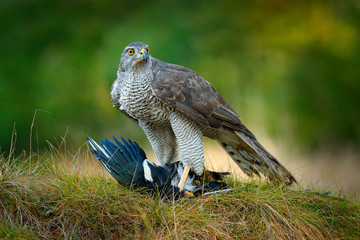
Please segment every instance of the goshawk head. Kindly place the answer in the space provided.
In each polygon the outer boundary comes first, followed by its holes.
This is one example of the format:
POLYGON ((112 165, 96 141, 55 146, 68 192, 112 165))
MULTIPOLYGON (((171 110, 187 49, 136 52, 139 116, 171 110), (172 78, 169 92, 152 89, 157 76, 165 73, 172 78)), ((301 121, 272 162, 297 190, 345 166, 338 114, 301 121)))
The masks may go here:
POLYGON ((126 46, 121 56, 120 64, 122 68, 126 71, 133 69, 140 68, 146 66, 148 62, 151 62, 151 57, 149 54, 149 48, 147 44, 140 42, 133 42, 126 46))

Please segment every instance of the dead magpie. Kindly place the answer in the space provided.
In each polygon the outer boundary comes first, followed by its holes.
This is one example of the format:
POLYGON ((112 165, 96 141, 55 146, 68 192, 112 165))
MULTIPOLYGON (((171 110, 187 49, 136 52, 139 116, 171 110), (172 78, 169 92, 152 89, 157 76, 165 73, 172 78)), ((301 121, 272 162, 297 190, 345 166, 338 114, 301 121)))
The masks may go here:
POLYGON ((87 139, 91 151, 97 160, 98 159, 107 170, 117 181, 120 185, 130 188, 146 188, 153 194, 159 194, 163 198, 168 198, 173 196, 179 198, 186 196, 199 196, 206 193, 209 194, 218 190, 225 189, 227 185, 223 182, 219 182, 230 173, 221 173, 209 171, 205 171, 205 175, 208 183, 202 185, 202 181, 196 176, 194 172, 190 171, 189 176, 186 180, 184 190, 180 191, 178 185, 184 170, 184 167, 181 162, 170 163, 163 166, 159 166, 148 160, 144 151, 137 143, 130 140, 126 141, 121 137, 122 143, 113 136, 114 143, 106 138, 97 143, 87 135, 87 139), (200 184, 195 184, 196 181, 200 184))

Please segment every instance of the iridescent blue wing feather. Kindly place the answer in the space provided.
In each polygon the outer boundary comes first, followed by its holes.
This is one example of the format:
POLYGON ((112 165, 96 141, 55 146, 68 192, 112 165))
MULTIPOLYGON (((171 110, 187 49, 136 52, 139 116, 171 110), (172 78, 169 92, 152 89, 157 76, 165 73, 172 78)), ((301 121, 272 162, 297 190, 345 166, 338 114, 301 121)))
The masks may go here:
POLYGON ((115 144, 106 138, 100 141, 100 144, 97 144, 94 140, 87 136, 91 152, 94 154, 95 158, 99 160, 102 164, 109 172, 121 185, 129 187, 131 186, 144 185, 145 183, 144 175, 144 171, 142 163, 146 157, 144 151, 135 143, 130 141, 128 142, 122 138, 123 144, 114 137, 115 144))

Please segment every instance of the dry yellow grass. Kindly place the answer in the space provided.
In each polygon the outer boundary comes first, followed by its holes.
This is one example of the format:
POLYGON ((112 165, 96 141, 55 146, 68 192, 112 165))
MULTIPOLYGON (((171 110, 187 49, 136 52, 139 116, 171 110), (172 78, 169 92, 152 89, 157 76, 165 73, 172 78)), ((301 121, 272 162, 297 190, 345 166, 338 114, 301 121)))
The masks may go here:
MULTIPOLYGON (((0 238, 21 239, 165 239, 355 239, 360 237, 360 206, 355 201, 318 194, 316 189, 305 191, 298 187, 288 188, 257 181, 236 181, 232 179, 227 180, 228 185, 235 190, 228 193, 193 199, 184 199, 177 201, 166 201, 153 197, 143 190, 130 190, 120 186, 88 152, 85 147, 74 153, 59 148, 50 148, 49 154, 33 155, 32 161, 25 157, 5 158, 0 154, 0 234, 0 238)), ((210 152, 216 147, 207 146, 206 157, 223 159, 221 155, 216 155, 210 152)), ((235 169, 229 165, 223 164, 210 166, 218 170, 235 169)), ((222 150, 216 153, 223 154, 222 150)))

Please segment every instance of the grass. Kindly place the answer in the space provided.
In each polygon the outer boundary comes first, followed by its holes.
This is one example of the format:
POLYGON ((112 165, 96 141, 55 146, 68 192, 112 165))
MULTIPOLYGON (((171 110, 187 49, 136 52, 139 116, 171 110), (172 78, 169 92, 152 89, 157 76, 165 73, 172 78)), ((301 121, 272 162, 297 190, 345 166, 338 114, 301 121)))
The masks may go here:
POLYGON ((204 197, 167 201, 152 197, 144 190, 130 190, 122 187, 114 181, 84 149, 73 154, 61 152, 58 148, 51 146, 46 154, 33 154, 31 158, 23 156, 17 157, 0 155, 0 239, 360 239, 360 204, 343 196, 327 196, 316 193, 316 190, 306 191, 297 186, 290 188, 278 186, 256 180, 241 182, 230 179, 225 181, 235 190, 229 193, 204 197))

